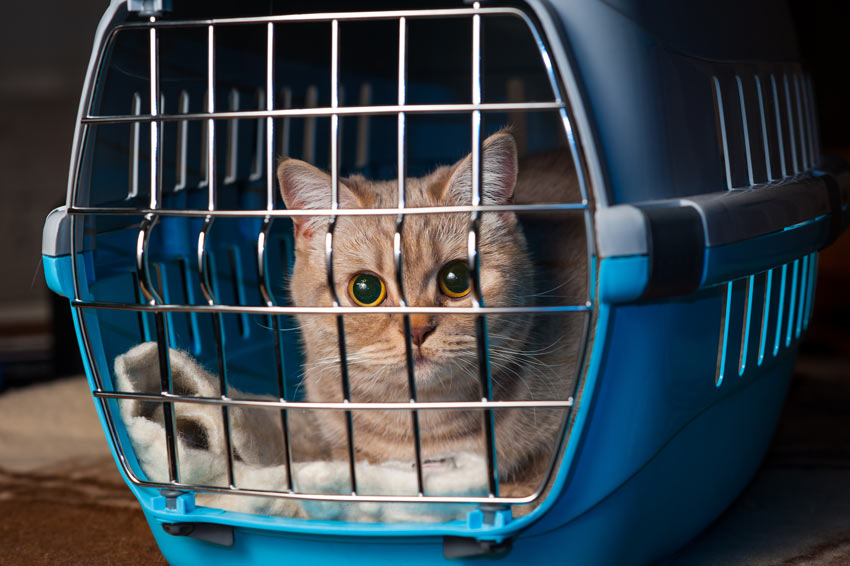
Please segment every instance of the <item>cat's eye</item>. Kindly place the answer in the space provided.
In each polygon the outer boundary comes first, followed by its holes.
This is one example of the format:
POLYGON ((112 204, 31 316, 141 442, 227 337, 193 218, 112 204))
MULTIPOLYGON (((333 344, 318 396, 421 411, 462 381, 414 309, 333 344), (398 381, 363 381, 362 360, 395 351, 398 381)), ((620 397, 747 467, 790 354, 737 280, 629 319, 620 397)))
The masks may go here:
POLYGON ((447 296, 451 298, 461 298, 467 295, 470 291, 470 285, 469 270, 465 261, 454 261, 443 267, 439 275, 439 285, 442 292, 447 296))
POLYGON ((386 287, 383 281, 375 275, 370 273, 360 273, 352 277, 349 283, 348 293, 352 299, 357 305, 365 307, 371 307, 376 306, 382 303, 386 296, 386 287))

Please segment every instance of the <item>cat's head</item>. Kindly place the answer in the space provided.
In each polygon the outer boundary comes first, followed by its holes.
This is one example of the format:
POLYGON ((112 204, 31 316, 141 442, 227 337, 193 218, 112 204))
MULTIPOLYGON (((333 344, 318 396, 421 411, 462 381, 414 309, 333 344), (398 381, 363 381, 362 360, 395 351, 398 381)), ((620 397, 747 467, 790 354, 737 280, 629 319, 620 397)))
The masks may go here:
MULTIPOLYGON (((403 288, 407 305, 423 307, 440 306, 465 307, 472 305, 471 280, 466 267, 470 228, 470 213, 406 214, 402 232, 403 288)), ((335 292, 342 306, 398 306, 402 300, 394 269, 394 239, 397 218, 395 214, 378 216, 339 216, 332 237, 335 292)), ((476 317, 464 314, 416 314, 409 315, 417 385, 422 398, 476 398, 478 394, 476 317)), ((345 315, 344 321, 352 399, 364 401, 401 400, 408 395, 403 315, 393 314, 345 315)), ((481 215, 479 251, 481 293, 486 306, 529 306, 534 286, 533 270, 523 235, 513 213, 491 212, 481 215)), ((329 306, 333 304, 326 271, 327 216, 294 217, 296 257, 289 290, 295 306, 329 306)), ((339 398, 339 357, 336 316, 304 314, 298 316, 306 349, 305 383, 310 400, 339 398)), ((471 204, 472 178, 471 155, 450 166, 442 167, 424 177, 406 179, 406 207, 438 207, 471 204)), ((481 146, 481 197, 484 205, 510 204, 517 179, 517 150, 512 135, 503 132, 488 137, 481 146)), ((331 178, 327 173, 299 160, 285 159, 279 163, 278 176, 283 198, 288 209, 326 209, 331 207, 331 178)), ((398 205, 398 181, 369 181, 359 175, 339 180, 339 208, 392 208, 398 205)), ((517 346, 524 342, 531 327, 530 315, 488 316, 490 345, 517 346)))

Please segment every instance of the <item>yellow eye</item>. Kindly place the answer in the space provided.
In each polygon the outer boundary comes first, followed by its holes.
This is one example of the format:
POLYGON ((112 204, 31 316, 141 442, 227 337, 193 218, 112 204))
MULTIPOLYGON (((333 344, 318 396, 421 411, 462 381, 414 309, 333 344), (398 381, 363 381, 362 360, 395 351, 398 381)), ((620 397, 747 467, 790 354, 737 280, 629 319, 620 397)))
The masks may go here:
POLYGON ((470 291, 469 270, 465 261, 455 261, 444 266, 440 272, 439 277, 439 283, 441 291, 447 296, 451 298, 461 298, 467 295, 470 291))
POLYGON ((386 296, 386 288, 384 282, 378 277, 369 273, 358 273, 350 280, 348 290, 350 296, 358 306, 371 307, 376 306, 382 303, 386 296))

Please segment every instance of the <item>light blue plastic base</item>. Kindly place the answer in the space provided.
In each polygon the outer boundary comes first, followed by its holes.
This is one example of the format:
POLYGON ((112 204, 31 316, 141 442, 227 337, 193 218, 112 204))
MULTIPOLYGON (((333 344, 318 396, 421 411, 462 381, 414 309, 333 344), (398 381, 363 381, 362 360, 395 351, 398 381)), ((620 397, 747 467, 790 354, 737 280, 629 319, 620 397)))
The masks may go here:
MULTIPOLYGON (((782 407, 790 376, 790 364, 781 364, 697 417, 644 466, 616 490, 574 520, 544 532, 518 537, 508 555, 498 559, 499 564, 641 564, 672 552, 698 533, 707 523, 719 515, 749 481, 759 465, 782 407)), ((446 560, 442 556, 442 537, 392 538, 273 534, 255 529, 236 529, 234 546, 229 548, 166 534, 157 519, 149 515, 148 520, 159 545, 169 563, 175 566, 209 563, 235 565, 290 563, 372 565, 481 564, 483 559, 446 560)))

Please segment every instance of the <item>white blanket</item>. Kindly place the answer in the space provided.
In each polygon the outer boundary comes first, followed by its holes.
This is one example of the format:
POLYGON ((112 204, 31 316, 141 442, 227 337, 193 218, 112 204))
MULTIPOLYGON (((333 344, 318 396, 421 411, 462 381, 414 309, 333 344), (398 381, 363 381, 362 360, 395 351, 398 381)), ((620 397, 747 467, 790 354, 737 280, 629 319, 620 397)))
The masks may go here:
MULTIPOLYGON (((471 507, 456 504, 412 503, 345 503, 198 493, 196 504, 241 512, 294 517, 351 521, 408 522, 435 522, 464 519, 471 507)), ((284 444, 279 409, 232 406, 228 411, 231 424, 234 482, 237 487, 285 492, 287 488, 287 469, 283 462, 284 444)), ((176 446, 180 483, 227 487, 227 453, 222 406, 192 403, 174 403, 178 433, 176 446)), ((162 402, 119 400, 120 412, 137 459, 146 477, 155 482, 168 482, 167 451, 162 402)), ((423 465, 423 487, 427 495, 458 496, 486 496, 486 463, 479 454, 465 452, 447 455, 439 461, 423 465)), ((115 359, 115 388, 120 391, 157 394, 161 392, 157 344, 149 342, 137 346, 115 359)), ((374 464, 360 460, 356 463, 357 493, 365 495, 415 495, 417 490, 414 464, 410 462, 385 462, 374 464)), ((349 463, 345 461, 316 460, 293 463, 293 485, 296 493, 332 494, 350 494, 349 463)), ((185 352, 169 349, 173 393, 197 397, 220 397, 219 381, 185 352)), ((321 441, 307 411, 290 409, 290 430, 302 444, 320 445, 321 441)), ((231 390, 229 396, 235 399, 270 399, 231 390)))

